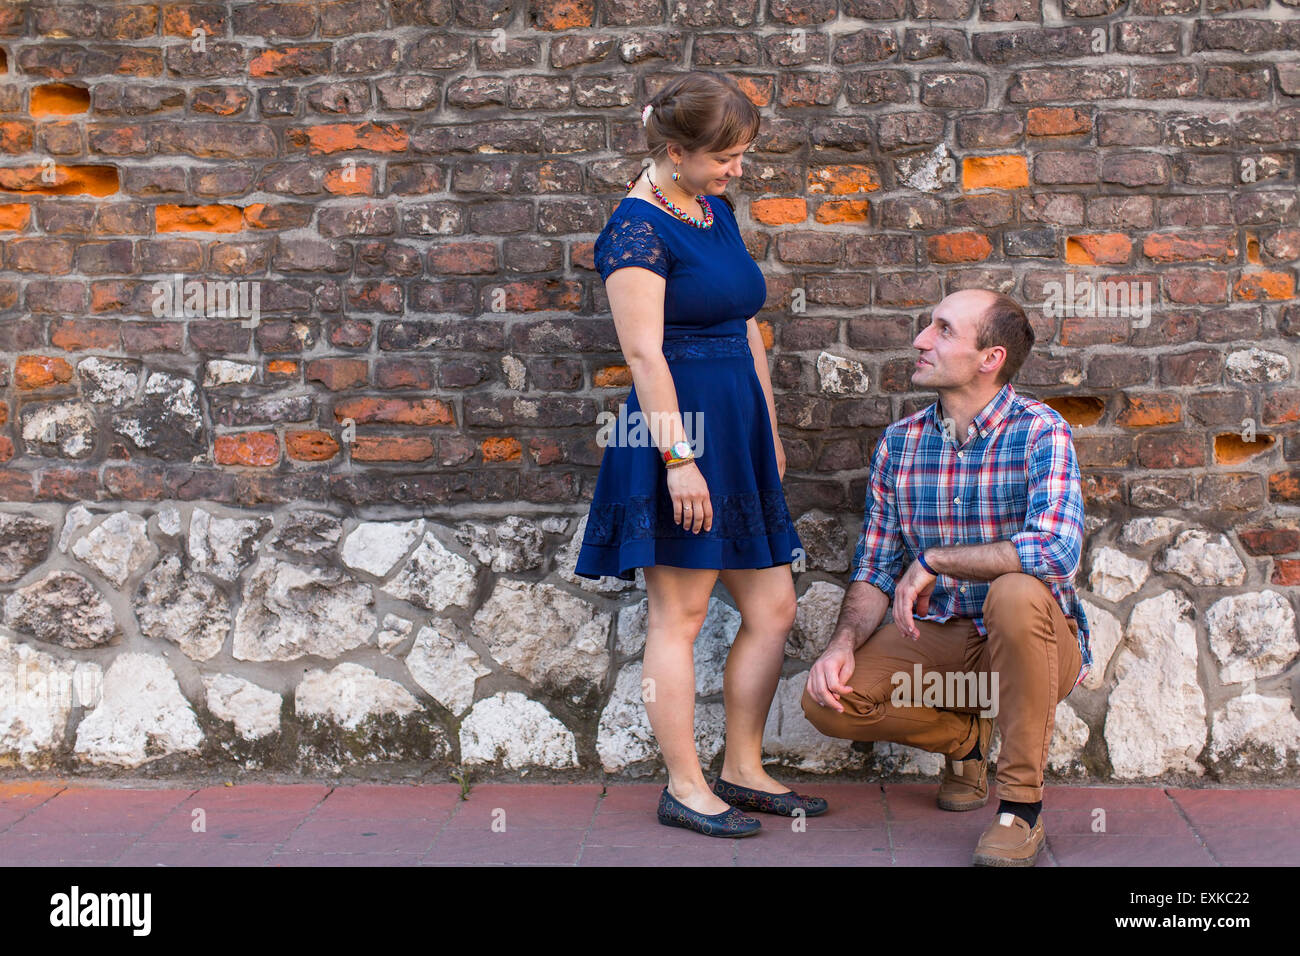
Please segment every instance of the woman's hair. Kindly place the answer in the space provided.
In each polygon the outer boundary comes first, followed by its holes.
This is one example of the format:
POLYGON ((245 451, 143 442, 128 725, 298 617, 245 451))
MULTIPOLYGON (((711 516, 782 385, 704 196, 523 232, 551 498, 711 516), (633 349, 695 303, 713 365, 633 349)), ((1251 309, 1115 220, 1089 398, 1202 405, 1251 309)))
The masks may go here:
POLYGON ((727 149, 737 144, 747 144, 756 138, 762 120, 759 111, 731 77, 711 71, 695 71, 672 78, 650 98, 648 103, 654 107, 645 124, 645 134, 649 150, 656 161, 662 159, 670 142, 677 143, 690 152, 727 149))

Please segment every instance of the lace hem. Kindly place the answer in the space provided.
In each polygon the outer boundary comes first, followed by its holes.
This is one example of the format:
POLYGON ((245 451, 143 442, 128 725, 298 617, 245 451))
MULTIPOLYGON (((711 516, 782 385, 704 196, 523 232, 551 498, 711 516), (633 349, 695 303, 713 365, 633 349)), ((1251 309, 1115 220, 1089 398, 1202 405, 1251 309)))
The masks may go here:
POLYGON ((705 359, 734 356, 752 357, 747 336, 741 335, 707 336, 699 335, 689 335, 663 339, 662 353, 667 360, 698 359, 705 359))
POLYGON ((699 539, 745 539, 767 536, 784 532, 794 533, 794 526, 782 489, 709 496, 715 512, 711 531, 693 534, 674 522, 671 498, 639 496, 620 502, 594 503, 590 509, 584 539, 586 545, 610 547, 629 541, 663 538, 699 539))

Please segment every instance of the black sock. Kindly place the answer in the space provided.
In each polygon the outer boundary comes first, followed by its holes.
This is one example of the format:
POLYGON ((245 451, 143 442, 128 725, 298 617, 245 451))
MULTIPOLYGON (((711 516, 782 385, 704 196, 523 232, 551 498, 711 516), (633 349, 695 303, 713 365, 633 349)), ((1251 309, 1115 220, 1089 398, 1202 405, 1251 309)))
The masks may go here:
POLYGON ((1002 799, 996 813, 1010 812, 1022 818, 1032 829, 1036 823, 1042 807, 1042 800, 1033 803, 1017 802, 1002 799))

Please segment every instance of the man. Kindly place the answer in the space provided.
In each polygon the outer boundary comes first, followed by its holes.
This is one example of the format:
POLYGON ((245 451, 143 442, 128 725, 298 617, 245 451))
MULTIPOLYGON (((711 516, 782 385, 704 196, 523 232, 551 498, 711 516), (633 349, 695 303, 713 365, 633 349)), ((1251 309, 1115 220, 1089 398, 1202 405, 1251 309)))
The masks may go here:
POLYGON ((1043 777, 1057 704, 1085 677, 1091 664, 1087 622, 1072 583, 1082 554, 1083 510, 1079 472, 1068 424, 1049 406, 1017 394, 1010 383, 1032 347, 1035 336, 1022 308, 1007 296, 983 290, 962 290, 943 299, 913 344, 919 352, 912 383, 938 391, 938 402, 887 427, 872 456, 864 524, 833 639, 811 669, 801 704, 809 720, 825 735, 849 739, 895 741, 946 756, 937 804, 947 811, 975 810, 988 802, 987 762, 995 717, 1004 732, 996 777, 1001 804, 974 850, 975 865, 1030 866, 1046 838, 1040 817, 1043 777), (892 618, 883 621, 892 595, 892 618), (947 694, 935 701, 936 687, 947 694))

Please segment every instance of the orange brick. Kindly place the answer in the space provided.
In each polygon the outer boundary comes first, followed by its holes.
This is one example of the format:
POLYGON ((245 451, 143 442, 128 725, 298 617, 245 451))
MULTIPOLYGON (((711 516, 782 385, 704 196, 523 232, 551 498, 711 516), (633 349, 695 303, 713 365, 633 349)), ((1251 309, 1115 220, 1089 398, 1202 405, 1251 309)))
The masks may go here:
POLYGON ((808 171, 807 192, 814 195, 844 195, 878 190, 882 187, 875 166, 860 164, 840 164, 814 167, 808 171))
POLYGON ((517 439, 510 437, 485 439, 479 446, 484 460, 489 462, 516 461, 521 458, 521 446, 517 439))
POLYGON ((1174 234, 1155 233, 1147 236, 1143 243, 1143 255, 1155 261, 1164 262, 1197 261, 1212 260, 1226 262, 1236 258, 1237 250, 1235 235, 1217 236, 1204 238, 1174 234))
POLYGON ((751 216, 758 222, 768 225, 779 225, 805 222, 807 216, 807 203, 805 199, 797 197, 768 197, 752 201, 750 208, 751 216))
POLYGON ((825 224, 848 223, 857 223, 862 224, 868 221, 870 205, 867 200, 832 200, 821 203, 818 207, 814 217, 817 222, 825 224))
POLYGON ((1085 396, 1054 396, 1043 399, 1044 403, 1055 410, 1071 427, 1084 427, 1096 424, 1105 412, 1105 403, 1101 398, 1085 396))
POLYGON ((29 204, 23 203, 12 203, 0 205, 0 231, 20 231, 26 228, 31 218, 31 208, 29 204))
POLYGON ((1243 274, 1234 285, 1234 294, 1238 299, 1252 301, 1263 299, 1276 300, 1293 298, 1295 294, 1295 280, 1293 274, 1280 272, 1254 272, 1243 274))
POLYGON ((434 398, 413 400, 364 397, 349 400, 336 405, 334 410, 335 420, 341 422, 351 417, 356 423, 378 423, 432 426, 455 424, 452 407, 445 401, 434 398))
POLYGON ((1274 437, 1257 433, 1253 442, 1244 441, 1239 433, 1225 433, 1214 436, 1214 457, 1217 464, 1236 464, 1247 460, 1273 447, 1276 441, 1274 437))
POLYGON ((44 166, 34 166, 0 169, 0 191, 50 195, 68 195, 85 194, 102 197, 119 191, 119 179, 116 167, 83 165, 73 166, 62 166, 56 165, 53 170, 53 182, 46 182, 44 166))
POLYGON ((628 387, 634 384, 628 365, 616 365, 596 370, 593 374, 593 386, 598 388, 615 387, 628 387))
POLYGON ((268 374, 274 376, 291 377, 297 374, 299 368, 299 364, 296 360, 276 359, 268 362, 266 366, 266 370, 268 374))
POLYGON ((963 160, 963 190, 988 189, 1014 189, 1027 187, 1029 183, 1027 161, 1024 156, 1012 154, 1003 155, 968 157, 963 160))
POLYGON ((535 25, 539 30, 558 31, 587 28, 594 26, 594 0, 533 0, 531 7, 535 25))
POLYGON ((52 322, 50 330, 51 344, 67 351, 82 351, 94 349, 117 349, 119 345, 118 325, 115 321, 91 319, 59 319, 52 322))
POLYGON ((10 438, 4 435, 0 435, 0 462, 5 462, 11 460, 14 454, 14 447, 10 438))
POLYGON ((1091 119, 1085 110, 1074 107, 1043 107, 1029 109, 1027 113, 1026 130, 1030 136, 1070 135, 1090 132, 1091 128, 1091 119))
POLYGON ((1071 264, 1092 265, 1118 265, 1127 264, 1130 258, 1132 249, 1132 241, 1127 235, 1119 233, 1106 234, 1076 235, 1067 237, 1066 246, 1066 261, 1071 264))
POLYGON ((434 453, 433 441, 426 437, 357 436, 351 448, 351 458, 356 461, 373 461, 414 462, 428 460, 434 453))
POLYGON ((240 466, 263 467, 276 465, 279 459, 279 446, 277 436, 272 432, 244 432, 217 436, 214 443, 214 458, 218 464, 240 466))
POLYGON ((774 331, 770 322, 765 320, 757 321, 757 325, 761 335, 765 351, 772 349, 774 344, 774 331))
POLYGON ((327 460, 335 456, 340 448, 339 442, 328 432, 320 430, 290 430, 285 432, 285 452, 291 459, 305 461, 320 461, 327 460))
POLYGON ((30 94, 29 114, 34 117, 57 115, 74 115, 88 112, 90 107, 90 93, 88 89, 67 84, 53 83, 33 88, 30 94))
POLYGON ((392 153, 406 151, 410 135, 396 124, 353 123, 323 124, 289 131, 289 138, 293 145, 308 148, 311 152, 325 154, 356 149, 392 153))
POLYGON ((1115 418, 1117 424, 1132 427, 1147 427, 1174 423, 1181 420, 1181 407, 1179 399, 1173 395, 1131 395, 1126 395, 1127 405, 1115 418))
POLYGON ((46 387, 51 385, 69 382, 73 374, 73 368, 66 360, 56 357, 33 355, 25 355, 19 357, 15 363, 14 372, 14 382, 19 389, 32 389, 46 387))
POLYGON ((930 260, 935 263, 950 263, 982 261, 992 253, 992 244, 986 234, 969 232, 944 234, 928 237, 927 244, 930 260))
POLYGON ((236 232, 243 228, 243 210, 237 206, 223 204, 190 206, 186 205, 161 204, 155 207, 156 232, 189 232, 193 231, 236 232))
POLYGON ((358 164, 350 169, 332 168, 324 175, 323 186, 328 193, 339 195, 373 195, 375 186, 375 168, 358 164))

